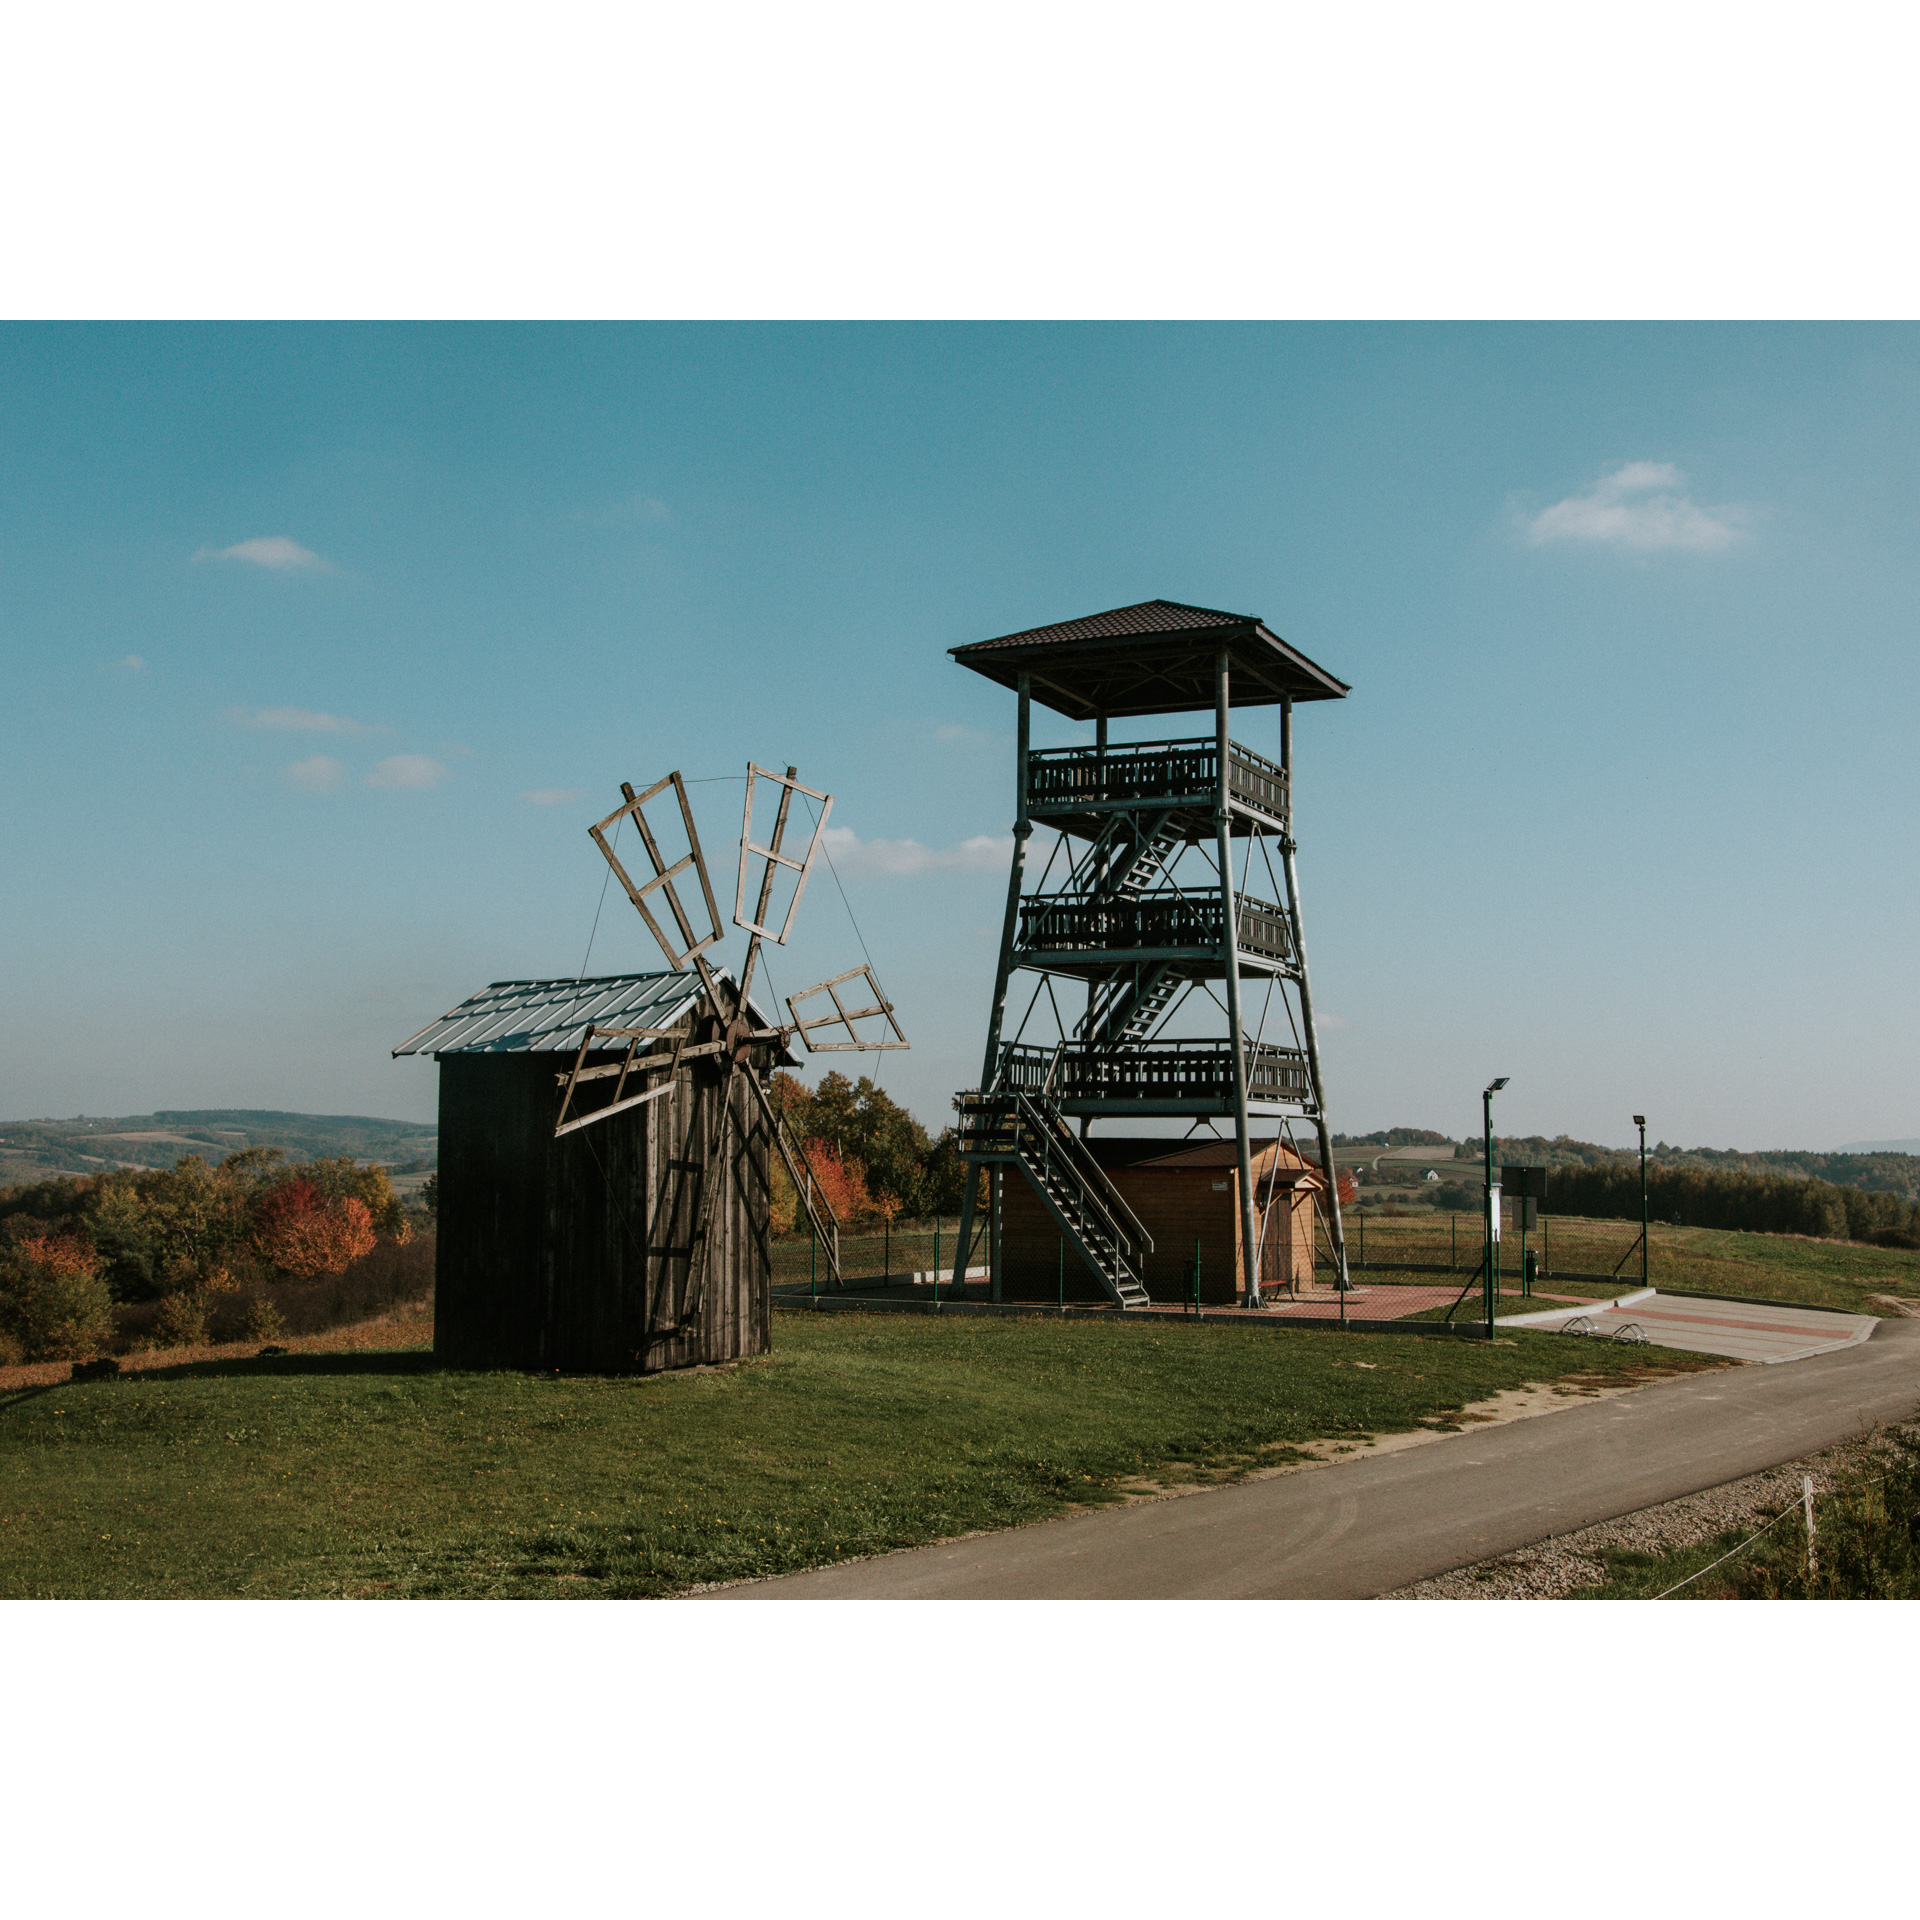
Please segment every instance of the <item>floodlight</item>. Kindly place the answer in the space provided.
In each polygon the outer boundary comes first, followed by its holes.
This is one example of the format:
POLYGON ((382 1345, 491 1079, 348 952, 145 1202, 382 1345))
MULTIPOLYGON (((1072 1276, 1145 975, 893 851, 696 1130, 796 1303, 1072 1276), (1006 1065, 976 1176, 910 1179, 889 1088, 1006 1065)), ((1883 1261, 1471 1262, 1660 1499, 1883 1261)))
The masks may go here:
POLYGON ((1489 1095, 1502 1089, 1508 1084, 1508 1077, 1504 1076, 1495 1079, 1485 1091, 1489 1095))
POLYGON ((1633 1122, 1638 1128, 1644 1128, 1647 1124, 1644 1116, 1640 1115, 1632 1116, 1633 1122))

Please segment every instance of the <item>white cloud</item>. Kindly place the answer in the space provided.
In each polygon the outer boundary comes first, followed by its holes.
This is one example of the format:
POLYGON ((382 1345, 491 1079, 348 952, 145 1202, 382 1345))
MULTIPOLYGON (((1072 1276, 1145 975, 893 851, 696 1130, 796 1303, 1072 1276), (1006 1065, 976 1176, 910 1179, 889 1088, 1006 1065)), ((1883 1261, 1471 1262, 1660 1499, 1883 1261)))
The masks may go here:
POLYGON ((375 787, 395 789, 430 789, 449 776, 449 771, 443 763, 424 755, 402 754, 383 759, 367 777, 367 784, 375 787))
POLYGON ((581 789, 531 789, 523 793, 522 798, 538 806, 555 806, 569 803, 581 798, 581 789))
POLYGON ((1570 540, 1645 550, 1717 551, 1745 538, 1744 513, 1739 507, 1700 508, 1682 490, 1686 477, 1675 465, 1638 460, 1621 466, 1585 493, 1567 497, 1526 520, 1525 529, 1531 545, 1570 540))
POLYGON ((143 658, 136 654, 128 654, 119 664, 122 669, 131 673, 138 673, 144 669, 145 663, 143 658))
POLYGON ((860 841, 850 829, 829 827, 822 838, 824 848, 840 875, 859 877, 907 877, 933 872, 956 871, 1005 871, 1012 857, 1012 836, 975 836, 947 849, 932 849, 913 839, 860 841))
POLYGON ((331 571, 330 564, 313 552, 283 534, 250 539, 222 549, 204 547, 195 555, 196 559, 233 560, 281 572, 314 571, 331 571))
POLYGON ((968 741, 981 742, 986 740, 986 735, 966 726, 954 724, 941 727, 935 730, 934 738, 938 741, 968 741))
POLYGON ((390 730, 351 719, 294 707, 263 709, 237 707, 229 711, 237 724, 253 728, 300 731, 357 736, 369 735, 390 730))
POLYGON ((290 765, 284 769, 284 776, 294 787, 309 793, 328 792, 339 785, 344 770, 340 762, 323 754, 315 754, 304 760, 290 765))

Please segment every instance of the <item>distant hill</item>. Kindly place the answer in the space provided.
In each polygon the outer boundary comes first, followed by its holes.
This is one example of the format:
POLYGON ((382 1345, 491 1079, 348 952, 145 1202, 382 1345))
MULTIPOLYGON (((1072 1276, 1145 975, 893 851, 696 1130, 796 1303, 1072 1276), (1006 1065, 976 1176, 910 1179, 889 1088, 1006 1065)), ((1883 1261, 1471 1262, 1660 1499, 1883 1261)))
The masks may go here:
POLYGON ((0 1184, 42 1178, 51 1173, 97 1173, 114 1166, 165 1167, 194 1152, 212 1162, 247 1147, 278 1147, 295 1160, 345 1155, 401 1173, 431 1172, 437 1161, 437 1129, 431 1125, 371 1117, 316 1115, 269 1110, 215 1109, 211 1110, 162 1110, 137 1116, 52 1118, 0 1122, 0 1184))
MULTIPOLYGON (((1683 1148, 1662 1141, 1649 1148, 1649 1163, 1655 1167, 1731 1171, 1819 1180, 1864 1191, 1887 1193, 1920 1205, 1920 1141, 1855 1144, 1829 1153, 1781 1149, 1753 1152, 1705 1147, 1683 1148)), ((1417 1147, 1444 1148, 1447 1136, 1429 1130, 1397 1126, 1369 1134, 1332 1136, 1343 1163, 1367 1165, 1370 1185, 1424 1184, 1425 1166, 1412 1164, 1417 1147), (1396 1165, 1394 1156, 1379 1149, 1401 1149, 1407 1164, 1396 1165)), ((1638 1162, 1638 1148, 1614 1148, 1563 1136, 1495 1136, 1495 1162, 1548 1168, 1596 1168, 1638 1162)), ((1471 1134, 1453 1149, 1457 1160, 1477 1167, 1484 1151, 1480 1137, 1471 1134)), ((1459 1178, 1476 1179, 1463 1169, 1459 1178)))

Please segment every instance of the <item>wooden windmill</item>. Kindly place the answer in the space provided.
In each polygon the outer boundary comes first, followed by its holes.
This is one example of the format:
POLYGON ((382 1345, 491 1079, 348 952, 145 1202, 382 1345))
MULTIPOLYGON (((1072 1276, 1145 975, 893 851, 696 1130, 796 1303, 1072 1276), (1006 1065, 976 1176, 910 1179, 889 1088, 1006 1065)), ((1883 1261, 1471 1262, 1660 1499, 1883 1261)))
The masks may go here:
MULTIPOLYGON (((799 783, 795 766, 780 774, 748 762, 732 923, 750 936, 737 986, 707 958, 726 937, 683 777, 676 769, 640 793, 623 781, 623 804, 590 828, 590 834, 674 971, 693 968, 701 984, 703 1010, 696 1039, 683 1028, 589 1026, 563 1089, 555 1126, 556 1138, 665 1096, 683 1066, 707 1060, 721 1076, 742 1082, 781 1156, 838 1284, 838 1225, 803 1155, 778 1118, 756 1065, 756 1051, 771 1043, 787 1049, 797 1039, 809 1052, 902 1050, 909 1044, 868 963, 849 969, 786 998, 790 1021, 777 1027, 757 1024, 749 998, 764 941, 787 944, 825 834, 833 797, 799 783), (671 862, 645 810, 671 787, 687 849, 671 862), (636 829, 652 875, 637 885, 611 839, 629 818, 636 829), (789 851, 788 832, 796 794, 820 804, 803 852, 789 851), (755 839, 756 784, 768 782, 779 792, 772 829, 764 844, 755 839), (587 1110, 574 1106, 582 1082, 613 1080, 610 1099, 587 1110), (589 1067, 588 1054, 609 1041, 627 1043, 620 1061, 589 1067), (675 883, 691 870, 699 885, 698 915, 692 914, 675 883), (777 928, 771 922, 781 875, 791 875, 792 890, 777 928), (808 1014, 801 1009, 824 996, 832 1010, 808 1014), (654 1082, 635 1094, 626 1091, 634 1079, 654 1082), (751 914, 746 907, 750 881, 756 894, 751 914), (871 1004, 850 1006, 865 991, 871 1004), (667 925, 654 909, 664 903, 667 925)), ((719 1134, 704 1157, 707 1167, 738 1166, 729 1153, 737 1103, 730 1094, 719 1102, 719 1134)), ((704 1275, 708 1217, 722 1189, 718 1178, 703 1182, 701 1226, 695 1235, 694 1281, 704 1275)))
POLYGON ((796 1042, 813 1051, 906 1047, 907 1041, 868 967, 858 967, 789 997, 785 1023, 767 1018, 750 997, 764 942, 786 942, 822 839, 830 797, 750 764, 733 921, 749 938, 738 978, 719 962, 725 933, 682 776, 674 771, 642 793, 623 785, 623 804, 590 830, 669 962, 666 972, 494 982, 395 1049, 396 1054, 430 1054, 440 1065, 440 1197, 434 1347, 444 1364, 630 1373, 721 1362, 767 1350, 771 1323, 770 1164, 777 1149, 837 1281, 838 1227, 797 1143, 787 1135, 765 1084, 796 1042), (672 787, 686 853, 670 860, 645 809, 672 787), (638 884, 616 853, 616 835, 631 816, 652 872, 638 884), (820 814, 803 849, 789 831, 794 797, 819 802, 820 814), (779 794, 773 824, 763 841, 754 832, 755 807, 779 794), (772 907, 786 885, 793 890, 779 916, 772 907))

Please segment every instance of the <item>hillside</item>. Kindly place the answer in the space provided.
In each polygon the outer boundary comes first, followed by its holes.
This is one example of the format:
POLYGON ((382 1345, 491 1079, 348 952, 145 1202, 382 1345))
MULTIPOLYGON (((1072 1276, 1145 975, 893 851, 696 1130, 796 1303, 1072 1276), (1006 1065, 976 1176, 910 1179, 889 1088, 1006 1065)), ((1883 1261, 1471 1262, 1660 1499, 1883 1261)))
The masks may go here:
POLYGON ((214 1109, 210 1110, 163 1110, 136 1116, 52 1118, 0 1122, 0 1185, 43 1178, 52 1173, 98 1173, 113 1166, 170 1167, 183 1155, 198 1153, 211 1162, 247 1147, 281 1147, 294 1160, 344 1155, 385 1165, 394 1172, 425 1174, 437 1163, 437 1129, 431 1125, 371 1117, 318 1115, 268 1110, 214 1109))
MULTIPOLYGON (((1681 1148, 1662 1141, 1648 1148, 1650 1166, 1678 1170, 1725 1171, 1818 1180, 1920 1203, 1920 1153, 1884 1150, 1817 1152, 1781 1149, 1751 1152, 1707 1147, 1681 1148)), ((1450 1143, 1456 1160, 1479 1164, 1484 1148, 1478 1135, 1454 1143, 1432 1130, 1398 1127, 1363 1135, 1334 1135, 1338 1162, 1355 1167, 1365 1185, 1409 1185, 1422 1184, 1427 1166, 1439 1160, 1450 1143)), ((1611 1148, 1565 1136, 1494 1136, 1495 1163, 1557 1168, 1592 1167, 1638 1163, 1638 1148, 1611 1148)))

